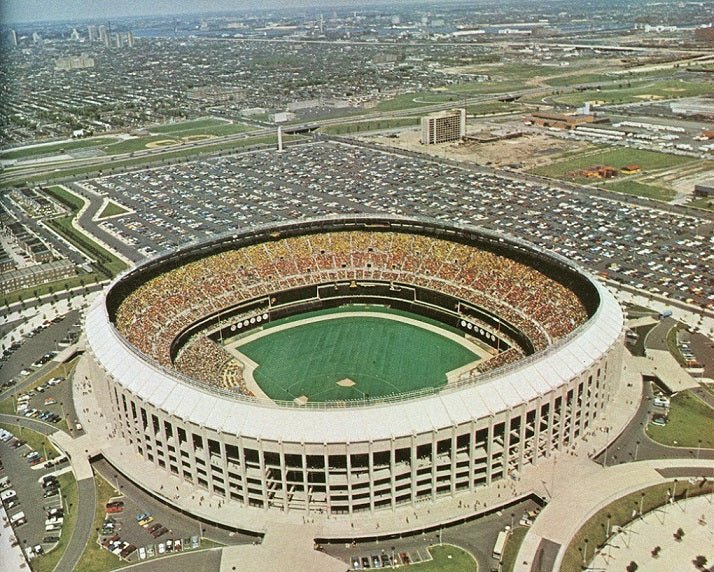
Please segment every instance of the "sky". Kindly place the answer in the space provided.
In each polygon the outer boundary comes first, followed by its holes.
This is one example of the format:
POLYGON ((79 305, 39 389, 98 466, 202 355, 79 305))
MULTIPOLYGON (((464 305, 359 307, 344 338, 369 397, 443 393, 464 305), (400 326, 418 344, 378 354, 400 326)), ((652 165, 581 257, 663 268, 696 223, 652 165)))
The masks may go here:
MULTIPOLYGON (((0 21, 5 24, 45 21, 68 20, 82 20, 94 18, 104 19, 128 16, 163 15, 240 10, 260 8, 274 8, 364 5, 370 3, 376 3, 377 0, 360 0, 356 2, 348 0, 0 0, 0 21)), ((383 0, 379 3, 387 4, 395 0, 383 0)))

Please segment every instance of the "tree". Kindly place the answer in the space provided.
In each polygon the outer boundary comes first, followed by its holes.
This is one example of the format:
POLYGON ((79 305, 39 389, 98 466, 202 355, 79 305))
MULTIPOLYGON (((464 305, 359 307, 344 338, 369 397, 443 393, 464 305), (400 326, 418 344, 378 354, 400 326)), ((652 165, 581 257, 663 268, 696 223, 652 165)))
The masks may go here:
POLYGON ((675 540, 680 541, 681 541, 683 537, 685 534, 682 528, 678 528, 676 532, 675 532, 673 536, 674 536, 675 540))
POLYGON ((700 569, 704 568, 706 566, 708 559, 703 555, 698 555, 693 562, 696 567, 700 569))
POLYGON ((657 558, 658 557, 661 550, 661 546, 655 546, 651 552, 651 554, 653 558, 657 558))
POLYGON ((638 569, 638 565, 635 561, 631 561, 626 568, 626 571, 629 572, 634 572, 638 569))

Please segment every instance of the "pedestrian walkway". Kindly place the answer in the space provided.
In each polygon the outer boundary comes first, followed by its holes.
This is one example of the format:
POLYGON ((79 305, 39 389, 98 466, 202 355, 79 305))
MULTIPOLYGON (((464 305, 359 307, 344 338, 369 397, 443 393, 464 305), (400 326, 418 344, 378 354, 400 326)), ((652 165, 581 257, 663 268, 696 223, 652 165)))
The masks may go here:
POLYGON ((643 367, 642 373, 658 377, 665 386, 673 393, 700 386, 698 382, 688 372, 683 369, 669 351, 648 349, 646 351, 649 363, 643 367))
POLYGON ((648 513, 631 523, 610 539, 605 547, 588 558, 588 571, 622 571, 631 562, 637 563, 640 569, 649 572, 668 572, 681 569, 695 569, 692 563, 699 555, 704 556, 710 566, 714 561, 714 507, 711 495, 703 495, 663 506, 648 513), (685 533, 678 541, 674 536, 679 528, 685 533))
POLYGON ((554 570, 558 570, 565 550, 573 537, 584 523, 599 510, 618 498, 648 486, 665 482, 670 479, 664 477, 658 470, 673 467, 692 470, 692 472, 709 471, 714 476, 711 460, 679 459, 669 459, 642 461, 617 465, 605 468, 592 464, 588 467, 576 460, 564 459, 556 481, 555 494, 540 514, 522 542, 513 572, 530 572, 536 559, 539 547, 544 539, 559 545, 554 570))

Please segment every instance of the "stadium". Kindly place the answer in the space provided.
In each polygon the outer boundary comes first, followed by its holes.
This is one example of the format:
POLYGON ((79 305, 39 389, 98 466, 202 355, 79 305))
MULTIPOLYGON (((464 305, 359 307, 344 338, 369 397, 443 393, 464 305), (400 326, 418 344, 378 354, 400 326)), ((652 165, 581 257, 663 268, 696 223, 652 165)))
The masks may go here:
POLYGON ((353 215, 268 224, 196 243, 146 261, 117 278, 87 312, 86 334, 91 373, 100 407, 116 436, 148 467, 178 478, 202 493, 268 511, 320 511, 335 515, 395 509, 406 504, 457 496, 520 471, 579 440, 602 413, 621 371, 623 318, 619 305, 606 289, 570 261, 514 238, 473 227, 425 219, 375 215, 353 215))

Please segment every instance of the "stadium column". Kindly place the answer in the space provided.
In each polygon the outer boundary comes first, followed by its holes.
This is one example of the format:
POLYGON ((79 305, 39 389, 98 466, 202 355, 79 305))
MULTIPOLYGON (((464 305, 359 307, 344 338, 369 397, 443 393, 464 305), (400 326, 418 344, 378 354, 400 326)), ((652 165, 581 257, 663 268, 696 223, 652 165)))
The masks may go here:
POLYGON ((540 457, 540 435, 541 413, 542 394, 538 394, 535 401, 534 429, 533 440, 533 453, 532 462, 534 466, 537 465, 540 457))
POLYGON ((305 443, 301 441, 301 457, 302 469, 303 491, 305 502, 305 510, 309 515, 310 507, 310 486, 308 481, 307 460, 307 456, 306 452, 305 443))
POLYGON ((324 465, 323 469, 325 473, 324 475, 325 485, 325 492, 328 505, 328 513, 331 513, 332 509, 332 504, 330 482, 330 470, 329 457, 328 446, 325 441, 323 444, 323 449, 324 465))
POLYGON ((390 483, 391 505, 392 511, 396 511, 396 443, 396 439, 392 434, 391 438, 390 453, 390 483))
POLYGON ((546 456, 549 457, 554 448, 554 428, 556 411, 555 410, 555 400, 556 398, 554 390, 548 393, 549 406, 548 411, 547 436, 546 456))
POLYGON ((492 484, 493 458, 494 429, 495 415, 492 412, 489 416, 488 432, 487 445, 487 456, 486 461, 487 465, 486 484, 488 486, 492 484))
POLYGON ((352 516, 354 511, 353 510, 352 483, 352 477, 353 479, 352 471, 350 449, 350 443, 346 441, 345 448, 346 461, 347 479, 347 489, 348 505, 349 515, 352 516))
POLYGON ((374 513, 375 505, 375 493, 374 470, 374 464, 373 460, 374 444, 372 439, 370 439, 368 445, 368 468, 369 478, 370 512, 374 513))
POLYGON ((569 428, 568 435, 568 441, 571 447, 575 440, 576 419, 579 413, 577 403, 577 388, 579 384, 579 378, 573 382, 571 381, 572 386, 571 387, 570 411, 571 411, 569 428))
POLYGON ((456 474, 457 452, 457 427, 452 424, 451 431, 451 446, 450 457, 451 461, 450 468, 451 490, 451 495, 454 496, 456 492, 456 474))
POLYGON ((438 434, 438 430, 432 428, 431 439, 431 492, 432 502, 436 502, 437 490, 437 456, 438 434))
POLYGON ((502 477, 506 478, 508 475, 510 464, 511 429, 511 423, 512 413, 510 409, 509 409, 504 412, 504 433, 503 437, 504 445, 503 443, 504 448, 502 462, 502 477))
MULTIPOLYGON (((238 440, 239 463, 240 463, 239 467, 241 478, 241 484, 243 503, 244 506, 249 506, 249 500, 248 493, 249 495, 247 476, 248 478, 247 469, 246 457, 243 438, 241 435, 238 440)), ((195 468, 195 461, 193 464, 195 468)))
POLYGON ((258 436, 257 440, 259 460, 259 465, 261 480, 261 485, 263 501, 263 506, 264 510, 269 510, 270 501, 266 475, 266 467, 265 462, 264 447, 262 439, 258 436))
POLYGON ((476 422, 473 418, 469 423, 469 491, 473 492, 475 488, 474 482, 475 480, 475 466, 476 444, 476 422))
POLYGON ((279 457, 281 476, 281 485, 283 493, 283 506, 285 513, 289 512, 289 507, 288 490, 286 464, 284 449, 284 445, 281 439, 278 443, 279 451, 279 457))
POLYGON ((521 418, 519 436, 519 443, 518 450, 519 452, 517 469, 519 473, 523 471, 524 458, 526 451, 526 432, 527 414, 528 404, 524 403, 519 406, 520 411, 519 414, 521 418))
POLYGON ((417 467, 418 463, 417 450, 417 435, 413 433, 411 437, 411 494, 412 506, 416 506, 417 490, 417 467))

